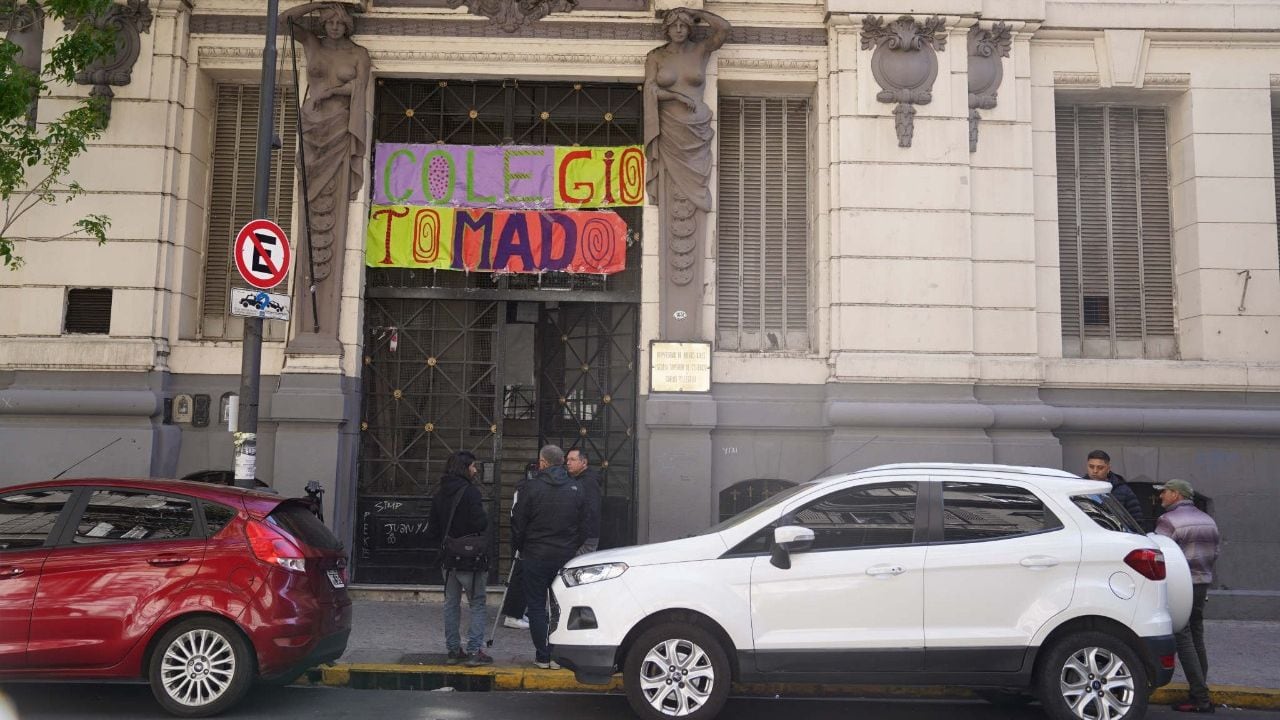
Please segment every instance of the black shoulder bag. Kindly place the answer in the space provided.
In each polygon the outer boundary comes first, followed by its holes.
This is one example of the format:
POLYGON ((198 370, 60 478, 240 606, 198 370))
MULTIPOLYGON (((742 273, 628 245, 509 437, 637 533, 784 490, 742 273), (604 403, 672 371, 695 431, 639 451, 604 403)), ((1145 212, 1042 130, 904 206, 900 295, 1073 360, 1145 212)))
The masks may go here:
POLYGON ((459 491, 451 509, 444 533, 444 537, 441 548, 441 563, 443 568, 447 570, 472 571, 486 570, 488 566, 487 543, 483 534, 475 534, 454 538, 449 535, 453 519, 467 489, 464 487, 459 491))

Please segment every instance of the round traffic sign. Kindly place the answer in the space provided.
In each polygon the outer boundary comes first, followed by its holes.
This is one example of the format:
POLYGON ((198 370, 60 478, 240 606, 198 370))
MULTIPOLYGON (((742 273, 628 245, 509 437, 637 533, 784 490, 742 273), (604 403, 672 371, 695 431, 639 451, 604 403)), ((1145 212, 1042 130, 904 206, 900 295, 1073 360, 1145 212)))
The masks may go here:
POLYGON ((282 282, 289 271, 292 257, 290 244, 283 230, 274 222, 264 219, 249 221, 238 233, 233 248, 233 254, 238 271, 247 284, 259 289, 270 289, 282 282))

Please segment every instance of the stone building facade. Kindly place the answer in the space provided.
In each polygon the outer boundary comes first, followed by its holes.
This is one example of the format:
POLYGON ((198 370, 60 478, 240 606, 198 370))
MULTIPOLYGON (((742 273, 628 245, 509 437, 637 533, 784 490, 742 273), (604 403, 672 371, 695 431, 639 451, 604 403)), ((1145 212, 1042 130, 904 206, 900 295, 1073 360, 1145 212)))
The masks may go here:
MULTIPOLYGON (((496 519, 540 441, 587 448, 606 471, 606 518, 614 544, 684 536, 792 482, 892 461, 990 462, 1081 469, 1090 449, 1107 449, 1118 472, 1141 484, 1182 476, 1208 496, 1226 539, 1215 609, 1239 617, 1280 617, 1280 537, 1270 516, 1280 501, 1280 262, 1276 230, 1280 147, 1280 6, 1269 0, 1186 0, 1177 4, 1080 0, 688 0, 732 23, 728 41, 709 61, 704 99, 715 112, 713 204, 697 254, 704 278, 695 337, 712 343, 709 392, 651 392, 650 343, 671 338, 667 289, 674 275, 660 242, 666 220, 652 203, 629 212, 628 270, 610 278, 492 277, 365 268, 365 237, 372 204, 371 171, 349 205, 335 354, 289 343, 305 326, 267 320, 258 449, 258 477, 286 494, 320 480, 332 525, 352 549, 357 582, 431 583, 414 535, 446 451, 468 446, 485 461, 485 492, 496 519)), ((110 128, 73 167, 87 194, 70 205, 35 210, 18 231, 24 267, 0 276, 0 482, 46 478, 101 449, 70 473, 178 476, 232 465, 225 413, 239 387, 241 322, 226 315, 235 291, 229 237, 248 219, 264 22, 261 0, 150 0, 130 83, 115 88, 110 128), (111 215, 107 245, 67 235, 69 212, 111 215)), ((579 1, 575 10, 503 26, 446 0, 373 0, 356 16, 354 41, 368 51, 366 162, 379 142, 640 145, 646 54, 665 40, 658 15, 677 4, 666 0, 579 1)), ((302 237, 291 43, 283 36, 271 215, 302 237)), ((90 88, 72 86, 39 103, 51 113, 90 88)), ((305 247, 289 283, 300 292, 305 247)))

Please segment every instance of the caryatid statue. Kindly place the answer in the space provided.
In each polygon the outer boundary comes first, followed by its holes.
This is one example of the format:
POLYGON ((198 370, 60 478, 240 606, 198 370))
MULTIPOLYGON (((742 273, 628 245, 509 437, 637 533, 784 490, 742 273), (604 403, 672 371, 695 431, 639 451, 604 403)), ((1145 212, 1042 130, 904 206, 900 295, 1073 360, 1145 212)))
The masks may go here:
POLYGON ((299 255, 300 280, 295 283, 295 321, 299 329, 289 350, 325 354, 341 352, 338 336, 349 201, 354 200, 361 189, 366 155, 366 92, 371 73, 369 51, 350 40, 355 28, 352 6, 334 2, 311 2, 280 13, 281 26, 292 30, 306 53, 307 94, 300 111, 302 130, 300 163, 304 172, 307 220, 305 234, 307 252, 313 253, 309 265, 304 254, 299 255), (305 279, 314 264, 315 303, 318 319, 318 331, 313 327, 313 296, 305 279), (301 17, 319 10, 319 31, 315 31, 298 22, 301 17))
POLYGON ((718 15, 702 10, 679 8, 667 12, 662 25, 669 42, 647 53, 644 92, 644 137, 647 159, 647 188, 650 201, 661 209, 661 242, 663 250, 662 316, 661 335, 664 340, 702 340, 701 311, 703 292, 703 260, 706 238, 706 214, 713 209, 710 183, 713 155, 712 111, 703 99, 707 66, 712 52, 722 47, 728 38, 731 24, 718 15), (694 40, 693 28, 701 20, 711 28, 706 38, 694 40))

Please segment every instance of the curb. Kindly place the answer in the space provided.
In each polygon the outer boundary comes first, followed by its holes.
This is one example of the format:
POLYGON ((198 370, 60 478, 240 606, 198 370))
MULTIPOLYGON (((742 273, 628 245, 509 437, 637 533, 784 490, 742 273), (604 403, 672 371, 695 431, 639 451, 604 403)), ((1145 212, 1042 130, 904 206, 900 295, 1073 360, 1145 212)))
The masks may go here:
MULTIPOLYGON (((448 687, 461 691, 500 691, 602 693, 623 693, 621 676, 614 676, 608 685, 590 685, 577 682, 572 672, 565 670, 546 670, 509 665, 478 667, 438 665, 374 664, 339 664, 311 669, 300 681, 308 684, 359 689, 434 690, 448 687)), ((977 695, 967 688, 947 686, 913 687, 909 686, 800 683, 734 683, 732 693, 739 696, 768 697, 841 697, 952 700, 977 700, 977 695)), ((1211 694, 1216 704, 1249 709, 1280 710, 1280 689, 1211 685, 1211 694)), ((1150 699, 1151 705, 1167 705, 1187 699, 1187 685, 1171 684, 1155 690, 1150 699)))

